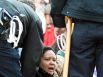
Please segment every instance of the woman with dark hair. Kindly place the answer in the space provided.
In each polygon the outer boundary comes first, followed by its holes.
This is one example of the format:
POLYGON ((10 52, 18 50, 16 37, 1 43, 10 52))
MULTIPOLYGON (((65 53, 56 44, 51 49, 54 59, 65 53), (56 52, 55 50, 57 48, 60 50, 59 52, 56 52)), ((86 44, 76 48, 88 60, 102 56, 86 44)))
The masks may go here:
POLYGON ((54 77, 54 75, 56 64, 56 54, 55 54, 53 49, 50 47, 44 47, 42 55, 41 55, 39 67, 38 71, 35 77, 54 77))

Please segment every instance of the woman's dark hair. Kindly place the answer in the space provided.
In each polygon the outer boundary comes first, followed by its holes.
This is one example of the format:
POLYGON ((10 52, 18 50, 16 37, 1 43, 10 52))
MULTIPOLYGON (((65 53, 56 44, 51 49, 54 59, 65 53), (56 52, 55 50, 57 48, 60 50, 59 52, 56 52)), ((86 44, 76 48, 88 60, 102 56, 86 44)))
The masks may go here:
POLYGON ((52 47, 44 47, 43 50, 41 57, 49 50, 50 50, 54 51, 52 47))
MULTIPOLYGON (((38 61, 37 64, 38 66, 40 63, 41 59, 45 53, 49 50, 55 51, 51 48, 53 47, 47 47, 47 46, 43 48, 41 56, 40 56, 38 61)), ((54 51, 54 53, 55 53, 55 52, 54 51)))

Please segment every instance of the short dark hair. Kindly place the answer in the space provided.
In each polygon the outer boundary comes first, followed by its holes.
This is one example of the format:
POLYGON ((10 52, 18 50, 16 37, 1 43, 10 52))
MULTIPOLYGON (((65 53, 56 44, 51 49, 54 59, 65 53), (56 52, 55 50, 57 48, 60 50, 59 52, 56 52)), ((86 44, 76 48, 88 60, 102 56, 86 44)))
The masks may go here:
POLYGON ((39 58, 39 62, 38 60, 37 65, 39 65, 41 60, 41 59, 45 53, 49 50, 51 50, 55 53, 53 48, 51 47, 46 46, 44 47, 43 48, 42 53, 40 57, 39 58))
POLYGON ((54 50, 52 47, 44 47, 43 49, 42 56, 49 50, 55 51, 54 50))

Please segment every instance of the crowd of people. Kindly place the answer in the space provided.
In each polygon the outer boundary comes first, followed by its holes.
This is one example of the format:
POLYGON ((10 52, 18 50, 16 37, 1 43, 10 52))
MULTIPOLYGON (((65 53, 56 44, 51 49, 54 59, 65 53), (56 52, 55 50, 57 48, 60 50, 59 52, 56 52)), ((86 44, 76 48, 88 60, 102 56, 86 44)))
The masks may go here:
POLYGON ((95 1, 97 0, 83 1, 79 0, 78 2, 74 0, 68 1, 70 0, 16 0, 0 0, 0 77, 63 77, 63 70, 65 53, 66 35, 66 31, 67 31, 66 27, 68 23, 68 18, 69 16, 72 21, 74 25, 73 30, 71 36, 70 60, 68 71, 68 76, 71 77, 102 77, 102 75, 103 69, 101 65, 103 64, 102 57, 103 40, 102 34, 103 36, 102 29, 103 29, 102 22, 103 24, 102 17, 103 12, 102 10, 103 0, 100 1, 102 2, 95 1))

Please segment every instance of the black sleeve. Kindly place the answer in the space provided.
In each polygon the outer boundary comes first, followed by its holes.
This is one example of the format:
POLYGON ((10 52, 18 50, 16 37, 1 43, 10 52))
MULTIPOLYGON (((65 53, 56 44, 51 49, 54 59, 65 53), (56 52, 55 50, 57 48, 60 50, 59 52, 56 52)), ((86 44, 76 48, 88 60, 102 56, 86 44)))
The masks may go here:
POLYGON ((65 20, 65 16, 61 14, 62 15, 55 14, 51 14, 51 16, 53 20, 54 26, 57 27, 61 28, 66 27, 65 20))
POLYGON ((29 69, 34 69, 35 71, 35 67, 38 62, 41 55, 42 54, 43 44, 40 38, 37 26, 38 26, 36 18, 36 14, 35 13, 31 8, 27 7, 26 10, 28 12, 28 16, 30 19, 29 21, 28 19, 29 25, 26 26, 28 26, 27 31, 27 33, 24 41, 23 42, 23 49, 21 55, 21 60, 22 70, 29 69))
POLYGON ((43 42, 44 40, 43 34, 42 23, 40 19, 39 18, 36 23, 37 23, 37 26, 40 37, 43 42))
POLYGON ((54 26, 59 27, 66 27, 65 24, 65 16, 61 14, 62 11, 67 0, 51 0, 51 16, 53 20, 54 26))

